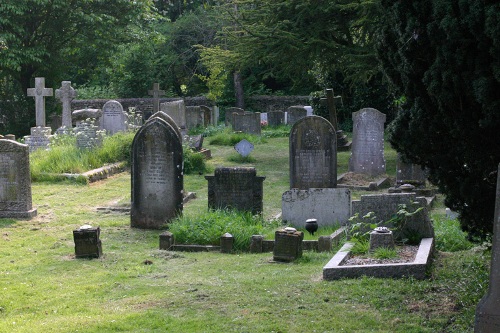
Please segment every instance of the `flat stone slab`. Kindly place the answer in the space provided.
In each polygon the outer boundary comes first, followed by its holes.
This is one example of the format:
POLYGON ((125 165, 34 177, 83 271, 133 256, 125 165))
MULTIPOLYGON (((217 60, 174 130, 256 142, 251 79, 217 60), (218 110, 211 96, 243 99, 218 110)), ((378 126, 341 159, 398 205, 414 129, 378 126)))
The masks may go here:
POLYGON ((352 243, 346 243, 323 268, 323 280, 335 280, 343 278, 357 278, 363 276, 382 278, 392 278, 413 277, 417 279, 423 279, 427 278, 427 272, 431 263, 431 259, 434 246, 434 238, 423 238, 421 242, 414 261, 410 263, 376 264, 368 265, 342 265, 350 256, 350 250, 354 244, 352 243))
POLYGON ((118 162, 99 168, 87 171, 87 172, 80 174, 65 173, 59 174, 46 174, 57 178, 64 179, 72 179, 85 178, 89 184, 90 183, 105 179, 111 176, 125 171, 126 167, 125 166, 125 162, 118 162))
POLYGON ((390 186, 390 182, 388 177, 382 177, 375 180, 365 185, 356 185, 346 184, 342 183, 346 174, 345 173, 340 175, 337 179, 337 188, 348 188, 354 190, 375 191, 385 187, 389 187, 390 186))

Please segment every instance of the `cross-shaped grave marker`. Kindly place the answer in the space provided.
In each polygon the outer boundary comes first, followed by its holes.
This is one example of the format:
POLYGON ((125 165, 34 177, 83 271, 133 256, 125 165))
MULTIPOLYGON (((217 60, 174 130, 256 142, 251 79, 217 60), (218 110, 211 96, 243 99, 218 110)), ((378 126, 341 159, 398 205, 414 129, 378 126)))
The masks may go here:
POLYGON ((45 116, 45 101, 44 96, 53 96, 53 88, 45 88, 45 77, 36 77, 35 80, 35 88, 27 88, 27 95, 35 98, 36 122, 36 126, 46 127, 45 116))
POLYGON ((153 90, 150 90, 149 89, 148 94, 153 96, 153 114, 159 111, 159 100, 160 96, 166 95, 164 90, 160 90, 159 85, 159 83, 154 83, 153 86, 153 90))
POLYGON ((67 128, 72 128, 71 107, 71 101, 77 97, 77 93, 71 85, 71 81, 62 81, 61 88, 55 90, 55 97, 61 100, 62 104, 62 126, 65 126, 67 128))

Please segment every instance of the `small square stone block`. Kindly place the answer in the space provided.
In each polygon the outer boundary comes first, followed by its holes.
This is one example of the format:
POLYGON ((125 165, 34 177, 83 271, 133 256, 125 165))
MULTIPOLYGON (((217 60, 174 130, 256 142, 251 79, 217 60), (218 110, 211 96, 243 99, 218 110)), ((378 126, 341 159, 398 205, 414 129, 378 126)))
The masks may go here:
POLYGON ((275 241, 273 253, 273 259, 276 261, 282 261, 289 262, 293 261, 302 256, 303 249, 302 248, 302 243, 304 236, 303 232, 297 231, 293 232, 279 231, 275 231, 275 241))
POLYGON ((91 228, 80 228, 73 231, 74 240, 75 244, 75 254, 76 258, 99 258, 102 254, 102 245, 100 239, 100 227, 95 228, 89 227, 91 228))

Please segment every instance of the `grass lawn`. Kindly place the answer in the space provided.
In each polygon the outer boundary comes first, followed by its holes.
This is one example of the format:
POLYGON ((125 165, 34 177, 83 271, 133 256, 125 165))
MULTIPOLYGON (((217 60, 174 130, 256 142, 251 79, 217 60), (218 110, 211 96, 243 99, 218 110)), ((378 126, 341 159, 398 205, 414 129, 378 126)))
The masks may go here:
MULTIPOLYGON (((439 251, 429 280, 364 278, 333 281, 322 281, 322 268, 334 254, 307 252, 297 262, 285 264, 271 263, 272 253, 253 254, 187 253, 159 251, 158 231, 130 229, 128 215, 97 213, 96 207, 121 204, 130 200, 130 173, 123 173, 103 181, 87 185, 64 183, 33 183, 33 205, 38 208, 38 216, 30 221, 0 219, 0 332, 405 332, 472 332, 475 305, 486 291, 488 256, 476 248, 462 247, 464 234, 459 231, 456 222, 444 219, 444 207, 439 203, 433 211, 439 244, 449 249, 439 238, 446 239, 448 234, 459 240, 451 252, 439 251), (104 257, 95 260, 75 259, 72 231, 84 224, 100 225, 104 257)), ((266 143, 255 145, 252 163, 230 162, 229 158, 236 153, 232 147, 204 145, 213 151, 209 167, 239 165, 256 167, 258 176, 266 176, 264 183, 264 218, 271 218, 280 212, 282 193, 288 189, 288 138, 268 138, 266 143)), ((185 190, 197 193, 197 198, 185 205, 184 215, 194 216, 207 208, 207 182, 202 175, 187 175, 185 179, 185 190)), ((386 146, 387 174, 395 176, 395 152, 386 146)), ((348 152, 341 152, 338 157, 340 173, 347 171, 348 152)), ((354 198, 362 194, 358 191, 353 194, 354 198)))

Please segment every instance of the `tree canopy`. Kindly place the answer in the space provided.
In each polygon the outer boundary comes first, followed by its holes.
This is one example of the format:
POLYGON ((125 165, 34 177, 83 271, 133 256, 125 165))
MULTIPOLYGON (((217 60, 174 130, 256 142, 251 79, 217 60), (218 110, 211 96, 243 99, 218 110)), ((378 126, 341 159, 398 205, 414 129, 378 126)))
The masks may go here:
POLYGON ((483 235, 492 231, 495 199, 496 170, 500 161, 500 63, 500 28, 498 24, 500 16, 500 3, 456 0, 408 1, 385 1, 381 2, 386 13, 380 32, 377 48, 385 72, 407 101, 390 128, 390 143, 409 161, 429 168, 431 181, 447 196, 445 202, 448 207, 459 212, 462 227, 473 235, 483 235))

